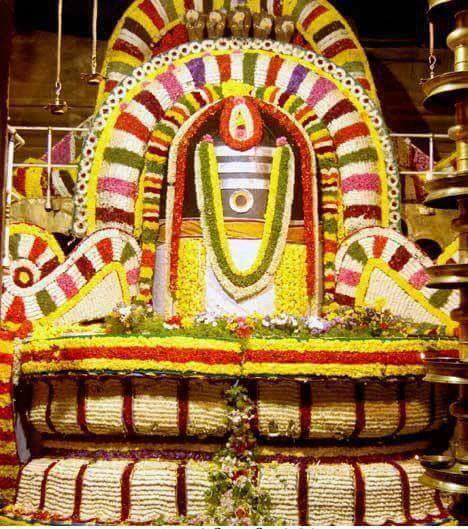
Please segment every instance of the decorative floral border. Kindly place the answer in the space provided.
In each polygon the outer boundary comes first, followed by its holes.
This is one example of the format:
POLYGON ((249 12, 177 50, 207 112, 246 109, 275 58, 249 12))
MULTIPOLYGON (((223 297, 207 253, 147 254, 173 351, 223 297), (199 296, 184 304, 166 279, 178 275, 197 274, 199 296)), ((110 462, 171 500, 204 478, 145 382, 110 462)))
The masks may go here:
MULTIPOLYGON (((232 7, 231 3, 222 2, 214 5, 195 2, 183 3, 182 0, 166 0, 162 2, 134 2, 127 10, 117 25, 109 41, 102 72, 108 81, 101 84, 98 99, 98 106, 104 98, 126 75, 130 75, 133 68, 150 59, 151 55, 158 54, 188 40, 188 34, 183 17, 187 9, 192 8, 206 10, 232 7)), ((293 42, 323 55, 345 69, 376 99, 376 92, 372 75, 366 55, 353 31, 343 16, 328 1, 311 2, 304 0, 298 0, 294 2, 267 2, 266 7, 267 12, 276 16, 285 15, 292 16, 298 33, 293 37, 293 42)), ((260 6, 254 0, 248 0, 247 5, 253 12, 258 12, 260 6)))
POLYGON ((180 241, 180 253, 181 257, 178 263, 178 276, 177 283, 174 295, 174 303, 175 313, 187 317, 194 317, 201 313, 205 310, 206 270, 206 248, 203 240, 186 238, 180 241))
POLYGON ((290 244, 286 243, 284 251, 280 263, 276 271, 274 280, 275 290, 275 312, 278 314, 290 314, 298 317, 307 315, 309 312, 313 314, 318 313, 318 307, 309 307, 309 299, 307 289, 307 264, 306 247, 302 244, 290 244))
MULTIPOLYGON (((390 453, 375 452, 375 448, 369 448, 361 456, 329 457, 319 458, 300 455, 282 455, 277 452, 266 456, 258 449, 259 481, 272 497, 272 514, 287 514, 288 525, 326 525, 331 523, 337 515, 346 516, 347 523, 381 525, 394 523, 413 524, 436 521, 448 515, 438 492, 423 487, 418 479, 423 471, 415 456, 420 455, 423 450, 414 443, 405 445, 397 444, 390 453), (349 477, 340 490, 347 502, 331 511, 320 507, 343 480, 343 476, 349 477), (320 500, 316 511, 309 512, 307 499, 313 492, 314 478, 327 485, 325 490, 316 487, 320 500), (286 513, 281 512, 286 492, 292 509, 286 513), (375 512, 375 500, 389 496, 382 504, 382 510, 375 512)), ((113 494, 121 482, 126 485, 123 494, 108 498, 118 502, 115 519, 83 519, 79 517, 84 484, 77 475, 75 465, 71 473, 62 477, 72 495, 68 499, 71 507, 78 505, 78 517, 65 517, 44 512, 43 506, 36 511, 28 511, 26 507, 9 507, 6 513, 10 515, 47 521, 85 523, 102 523, 106 525, 131 521, 130 514, 132 482, 130 470, 147 458, 167 462, 167 466, 159 467, 156 482, 163 483, 168 471, 175 483, 174 498, 174 508, 183 516, 187 515, 187 492, 198 498, 203 507, 204 491, 210 487, 209 473, 213 468, 213 448, 188 445, 181 448, 167 446, 148 455, 138 451, 120 452, 113 450, 109 442, 99 450, 65 447, 49 450, 50 456, 34 468, 40 460, 32 460, 28 475, 33 477, 31 486, 38 482, 47 483, 47 469, 65 458, 76 458, 83 468, 105 461, 120 461, 119 470, 105 477, 106 466, 101 464, 96 469, 98 482, 110 482, 113 494)), ((228 473, 236 461, 227 461, 222 470, 228 473)), ((238 417, 239 424, 244 417, 238 417)), ((203 525, 199 520, 195 525, 203 525)))
POLYGON ((449 291, 429 288, 425 286, 429 278, 426 269, 434 263, 413 243, 400 234, 390 229, 376 227, 361 230, 351 236, 343 242, 337 254, 336 263, 337 274, 336 301, 341 304, 351 306, 363 304, 371 273, 376 267, 382 270, 393 279, 395 286, 394 290, 385 293, 388 307, 395 311, 401 302, 401 288, 407 292, 411 299, 420 304, 422 311, 420 315, 412 313, 406 315, 417 321, 427 321, 426 311, 430 313, 445 325, 452 330, 456 325, 450 317, 450 311, 456 307, 458 302, 458 293, 449 291))
POLYGON ((231 48, 235 50, 247 48, 258 50, 259 54, 269 53, 269 50, 279 53, 290 53, 297 60, 301 61, 301 66, 318 68, 325 78, 335 77, 342 84, 344 91, 352 90, 348 97, 352 99, 359 100, 365 114, 369 116, 378 132, 374 135, 374 140, 382 141, 383 149, 388 158, 386 166, 386 170, 390 175, 388 179, 389 207, 391 211, 390 218, 392 225, 398 226, 399 222, 398 210, 399 206, 398 174, 389 137, 376 106, 351 77, 347 76, 346 72, 324 58, 296 47, 271 41, 244 41, 221 39, 217 41, 194 42, 172 50, 169 54, 156 57, 150 62, 135 70, 134 77, 128 77, 114 91, 107 99, 98 113, 95 122, 93 130, 84 149, 80 172, 78 178, 83 185, 77 184, 76 205, 76 211, 79 218, 75 224, 75 231, 82 234, 85 229, 85 213, 79 208, 86 203, 86 181, 90 179, 88 173, 92 165, 91 161, 100 132, 105 126, 105 116, 109 116, 113 108, 124 99, 127 91, 136 88, 140 80, 148 76, 152 77, 158 68, 176 59, 182 55, 215 49, 224 50, 231 48))
POLYGON ((0 331, 0 504, 10 503, 14 500, 20 463, 18 458, 14 424, 14 412, 12 396, 13 388, 12 383, 14 356, 14 336, 11 332, 0 331))
MULTIPOLYGON (((97 442, 96 434, 107 435, 154 436, 160 441, 176 435, 180 441, 195 438, 217 442, 225 436, 227 429, 221 419, 226 416, 226 405, 220 398, 230 384, 229 380, 212 380, 205 377, 166 376, 136 377, 130 373, 108 377, 84 377, 74 374, 34 375, 27 377, 32 386, 32 401, 28 410, 31 426, 41 434, 57 434, 91 443, 97 442), (153 426, 149 423, 147 414, 132 415, 131 411, 146 395, 152 396, 151 415, 165 418, 153 426), (104 414, 96 414, 92 411, 100 408, 100 402, 107 402, 104 414), (91 414, 81 413, 86 408, 91 414), (66 412, 61 411, 66 404, 66 412)), ((446 421, 447 395, 446 388, 425 383, 419 376, 399 380, 369 381, 365 384, 359 380, 289 380, 250 379, 246 384, 257 405, 252 414, 253 433, 263 439, 306 440, 325 440, 386 439, 410 435, 418 435, 440 430, 446 421), (325 404, 327 417, 323 416, 325 404)))
MULTIPOLYGON (((258 97, 265 97, 268 101, 257 99, 256 104, 264 111, 284 126, 300 152, 300 168, 303 192, 302 199, 306 237, 307 261, 306 273, 307 293, 316 313, 320 303, 320 290, 317 286, 316 278, 321 274, 320 258, 317 254, 318 242, 318 225, 316 168, 314 158, 310 155, 314 147, 306 134, 302 133, 301 123, 287 114, 282 108, 277 108, 269 102, 273 94, 268 91, 261 93, 255 92, 258 97)), ((166 242, 171 249, 168 275, 171 293, 176 292, 178 253, 178 247, 181 231, 186 173, 186 154, 191 141, 201 126, 218 112, 221 103, 219 100, 204 107, 193 106, 195 113, 185 121, 176 133, 172 141, 170 153, 164 151, 166 158, 169 154, 167 178, 168 182, 166 213, 166 242)), ((154 270, 157 234, 155 221, 158 213, 152 208, 149 221, 143 220, 144 257, 140 279, 140 299, 146 302, 150 300, 150 288, 154 270)), ((330 256, 330 250, 336 247, 336 235, 333 223, 326 222, 323 234, 326 254, 330 256)), ((317 126, 309 113, 301 113, 301 119, 307 121, 312 130, 306 128, 304 132, 310 133, 313 141, 317 132, 317 126)), ((320 151, 316 153, 320 162, 325 157, 329 157, 321 144, 317 144, 320 151)), ((158 154, 157 173, 164 172, 162 155, 158 154)), ((326 259, 325 267, 326 271, 334 270, 334 259, 326 259)), ((177 114, 187 116, 191 111, 185 106, 180 105, 177 114)), ((162 140, 158 139, 159 133, 158 128, 150 145, 160 144, 162 140)), ((327 200, 327 210, 324 214, 328 218, 334 214, 330 212, 330 202, 327 200)), ((298 114, 303 103, 294 97, 298 114)), ((328 182, 322 191, 325 196, 329 191, 330 187, 328 182)), ((319 133, 318 141, 323 142, 323 134, 319 133)), ((170 308, 171 304, 168 296, 166 305, 170 308)), ((194 101, 201 101, 200 97, 193 97, 194 101)), ((152 176, 148 185, 152 186, 152 176)), ((327 282, 330 288, 330 275, 327 282)), ((330 166, 327 160, 326 167, 330 166)))
MULTIPOLYGON (((43 267, 41 273, 32 285, 23 287, 15 283, 13 276, 6 276, 4 280, 5 291, 2 296, 2 320, 20 323, 26 320, 48 322, 50 323, 77 305, 107 274, 115 271, 119 276, 122 293, 126 301, 130 303, 130 297, 136 295, 140 260, 140 250, 134 238, 116 229, 107 229, 97 231, 85 240, 61 263, 61 254, 52 259, 54 266, 43 267)), ((33 266, 32 256, 36 254, 35 249, 42 250, 42 255, 52 254, 41 230, 20 224, 16 234, 19 241, 23 238, 33 236, 34 240, 28 261, 24 261, 24 265, 33 266)), ((91 319, 93 315, 92 310, 86 316, 91 319)))
MULTIPOLYGON (((220 106, 220 101, 199 109, 179 130, 173 141, 169 155, 167 179, 169 184, 167 193, 166 220, 167 243, 170 249, 168 280, 169 290, 172 296, 176 295, 178 278, 180 277, 179 270, 179 251, 183 218, 183 209, 185 202, 185 186, 187 178, 187 156, 188 150, 195 137, 203 126, 218 114, 220 106)), ((155 253, 155 242, 151 250, 155 253)))
POLYGON ((422 355, 430 351, 438 351, 455 357, 458 353, 458 342, 453 340, 421 339, 363 339, 348 340, 316 338, 311 340, 283 339, 254 339, 238 340, 202 339, 182 336, 168 337, 146 336, 82 336, 44 340, 32 340, 21 347, 21 372, 26 375, 77 371, 105 373, 132 372, 167 373, 186 373, 233 376, 273 376, 280 375, 301 376, 305 375, 346 377, 353 378, 422 375, 424 371, 422 355))

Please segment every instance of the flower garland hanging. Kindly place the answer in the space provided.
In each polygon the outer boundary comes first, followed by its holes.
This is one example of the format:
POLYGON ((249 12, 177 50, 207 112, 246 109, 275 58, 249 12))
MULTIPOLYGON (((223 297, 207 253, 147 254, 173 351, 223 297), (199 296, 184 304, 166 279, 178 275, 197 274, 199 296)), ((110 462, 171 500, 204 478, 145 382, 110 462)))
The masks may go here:
POLYGON ((209 258, 214 271, 221 285, 234 299, 239 300, 252 296, 264 289, 270 282, 277 268, 285 246, 292 205, 295 167, 293 151, 284 138, 280 138, 273 157, 269 194, 267 204, 264 229, 260 248, 252 266, 246 270, 239 270, 234 263, 229 248, 224 222, 218 167, 212 139, 206 136, 195 149, 195 176, 198 206, 200 210, 202 228, 209 258))
POLYGON ((169 271, 169 289, 173 296, 175 296, 178 280, 179 254, 181 233, 185 193, 185 185, 187 177, 187 171, 188 151, 193 140, 202 127, 210 120, 215 119, 218 112, 220 104, 215 103, 203 111, 200 117, 195 113, 195 121, 189 120, 180 130, 180 134, 174 141, 171 156, 168 163, 168 181, 169 185, 168 190, 166 214, 167 222, 166 230, 168 237, 167 241, 170 248, 169 271))
POLYGON ((313 152, 313 148, 307 141, 305 135, 300 132, 303 127, 294 117, 286 115, 283 111, 263 101, 258 101, 259 108, 270 113, 271 116, 287 129, 288 134, 293 141, 300 153, 302 193, 302 201, 305 233, 306 255, 306 278, 307 294, 311 300, 316 292, 317 269, 317 241, 318 235, 317 230, 318 226, 317 209, 316 185, 313 181, 316 171, 315 163, 311 152, 313 152))
POLYGON ((258 478, 259 468, 256 459, 256 441, 252 431, 251 422, 255 415, 254 406, 248 395, 246 388, 240 385, 236 384, 225 392, 228 411, 227 421, 231 434, 225 446, 215 456, 213 460, 214 466, 209 475, 211 485, 206 494, 207 514, 208 518, 213 525, 270 525, 277 524, 271 514, 271 499, 268 493, 262 490, 258 485, 258 478))

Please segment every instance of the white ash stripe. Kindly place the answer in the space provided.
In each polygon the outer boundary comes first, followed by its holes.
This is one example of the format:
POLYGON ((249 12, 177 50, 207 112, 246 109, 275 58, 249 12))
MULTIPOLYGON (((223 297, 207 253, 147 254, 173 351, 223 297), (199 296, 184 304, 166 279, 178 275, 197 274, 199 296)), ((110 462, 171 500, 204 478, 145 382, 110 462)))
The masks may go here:
POLYGON ((265 179, 255 178, 224 178, 220 180, 220 189, 237 189, 241 188, 254 189, 260 189, 265 190, 269 189, 270 185, 269 181, 265 179))
POLYGON ((215 145, 214 149, 217 157, 226 156, 236 156, 234 157, 250 156, 265 157, 267 156, 272 158, 275 150, 275 147, 264 146, 254 147, 245 151, 240 151, 232 149, 225 145, 215 145))
POLYGON ((220 174, 239 173, 247 173, 256 174, 260 173, 265 174, 270 174, 272 165, 267 163, 247 162, 222 162, 218 164, 218 170, 220 174))

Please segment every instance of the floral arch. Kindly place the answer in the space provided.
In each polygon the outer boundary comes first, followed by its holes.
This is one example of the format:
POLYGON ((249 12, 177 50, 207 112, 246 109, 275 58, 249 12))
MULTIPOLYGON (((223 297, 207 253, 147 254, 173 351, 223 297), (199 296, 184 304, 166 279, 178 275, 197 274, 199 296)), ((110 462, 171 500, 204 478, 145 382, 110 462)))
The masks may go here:
MULTIPOLYGON (((429 258, 401 233, 399 175, 365 55, 346 21, 324 0, 134 0, 113 33, 103 70, 104 76, 91 129, 81 153, 75 189, 73 228, 77 246, 66 256, 51 233, 23 223, 10 227, 11 274, 3 278, 1 317, 21 337, 34 330, 30 339, 13 343, 14 333, 3 333, 5 408, 11 408, 10 375, 19 375, 26 423, 44 435, 43 444, 20 470, 13 442, 4 451, 12 460, 11 476, 19 476, 16 494, 13 479, 0 484, 0 496, 17 497, 9 512, 21 518, 62 523, 190 523, 203 512, 208 516, 200 525, 288 523, 292 525, 421 523, 442 521, 447 514, 440 496, 429 494, 419 481, 421 471, 415 459, 444 426, 446 395, 419 383, 424 373, 422 354, 438 351, 445 356, 458 354, 450 312, 458 301, 455 295, 427 288, 429 258), (233 18, 246 6, 256 15, 272 14, 270 21, 289 17, 292 39, 275 30, 276 39, 220 37, 208 41, 193 32, 190 18, 225 8, 233 18), (248 210, 230 207, 233 196, 251 197, 248 210), (248 485, 247 503, 228 504, 248 485), (232 484, 221 471, 227 463, 233 470, 232 484)), ((7 438, 14 439, 15 428, 9 411, 7 438)), ((447 260, 458 248, 452 247, 444 256, 447 260)))
POLYGON ((399 222, 399 195, 397 171, 389 138, 378 109, 359 84, 343 70, 312 52, 270 41, 251 41, 241 44, 242 51, 228 53, 229 47, 239 47, 239 41, 218 40, 182 46, 139 67, 112 92, 98 112, 81 161, 76 190, 74 231, 79 236, 94 230, 96 226, 105 227, 109 214, 100 222, 103 193, 98 192, 94 201, 94 190, 99 189, 99 179, 112 168, 115 179, 130 180, 134 190, 144 165, 146 149, 151 133, 164 113, 187 93, 204 86, 235 82, 245 84, 253 88, 274 87, 290 96, 296 96, 323 121, 327 121, 327 127, 335 145, 343 184, 344 224, 347 233, 362 227, 382 224, 397 227, 399 222), (130 132, 125 132, 125 123, 130 121, 137 130, 129 147, 124 140, 130 132), (203 57, 192 58, 190 54, 203 52, 203 46, 205 50, 203 57), (355 190, 365 192, 356 196, 355 190))
MULTIPOLYGON (((97 103, 98 108, 108 93, 127 76, 131 75, 134 68, 151 59, 154 54, 166 51, 189 40, 183 17, 188 9, 195 9, 200 12, 223 9, 234 9, 238 4, 229 0, 215 0, 211 2, 200 0, 166 0, 162 1, 150 0, 136 0, 126 11, 116 27, 110 40, 102 72, 108 81, 102 84, 97 103)), ((263 0, 247 0, 246 5, 254 12, 266 11, 270 15, 291 17, 296 27, 296 33, 293 39, 294 43, 322 55, 344 69, 364 87, 373 98, 377 100, 375 86, 365 53, 356 36, 342 15, 326 0, 294 0, 290 2, 263 0)))

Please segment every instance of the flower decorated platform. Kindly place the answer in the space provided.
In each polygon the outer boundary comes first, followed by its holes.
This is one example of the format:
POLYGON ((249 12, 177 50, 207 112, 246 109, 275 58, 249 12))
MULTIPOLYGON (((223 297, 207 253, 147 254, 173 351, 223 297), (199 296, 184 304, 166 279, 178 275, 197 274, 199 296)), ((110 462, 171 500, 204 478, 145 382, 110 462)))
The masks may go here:
POLYGON ((423 361, 424 355, 435 354, 454 357, 458 355, 458 342, 452 339, 418 338, 366 338, 314 338, 307 340, 288 338, 266 339, 208 339, 179 335, 174 336, 84 335, 78 336, 66 336, 44 339, 32 339, 21 346, 21 372, 25 375, 47 375, 71 373, 107 373, 186 374, 237 377, 242 376, 326 376, 355 378, 370 377, 391 377, 407 375, 421 376, 424 372, 423 361))
MULTIPOLYGON (((457 294, 427 287, 432 260, 402 233, 401 189, 396 158, 363 48, 346 21, 327 0, 209 3, 172 0, 133 0, 116 27, 108 46, 96 108, 78 161, 66 191, 74 206, 68 230, 76 240, 64 250, 48 229, 19 221, 9 226, 10 272, 2 278, 1 326, 11 330, 1 335, 0 406, 0 496, 11 518, 49 523, 247 525, 415 524, 439 522, 447 517, 445 498, 421 485, 418 456, 447 439, 447 389, 424 383, 424 356, 459 356, 456 327, 449 314, 458 304, 457 294), (13 394, 25 443, 14 444, 13 394)), ((14 186, 19 196, 35 175, 28 168, 14 173, 14 186)), ((48 195, 42 184, 34 186, 34 193, 48 195)))

